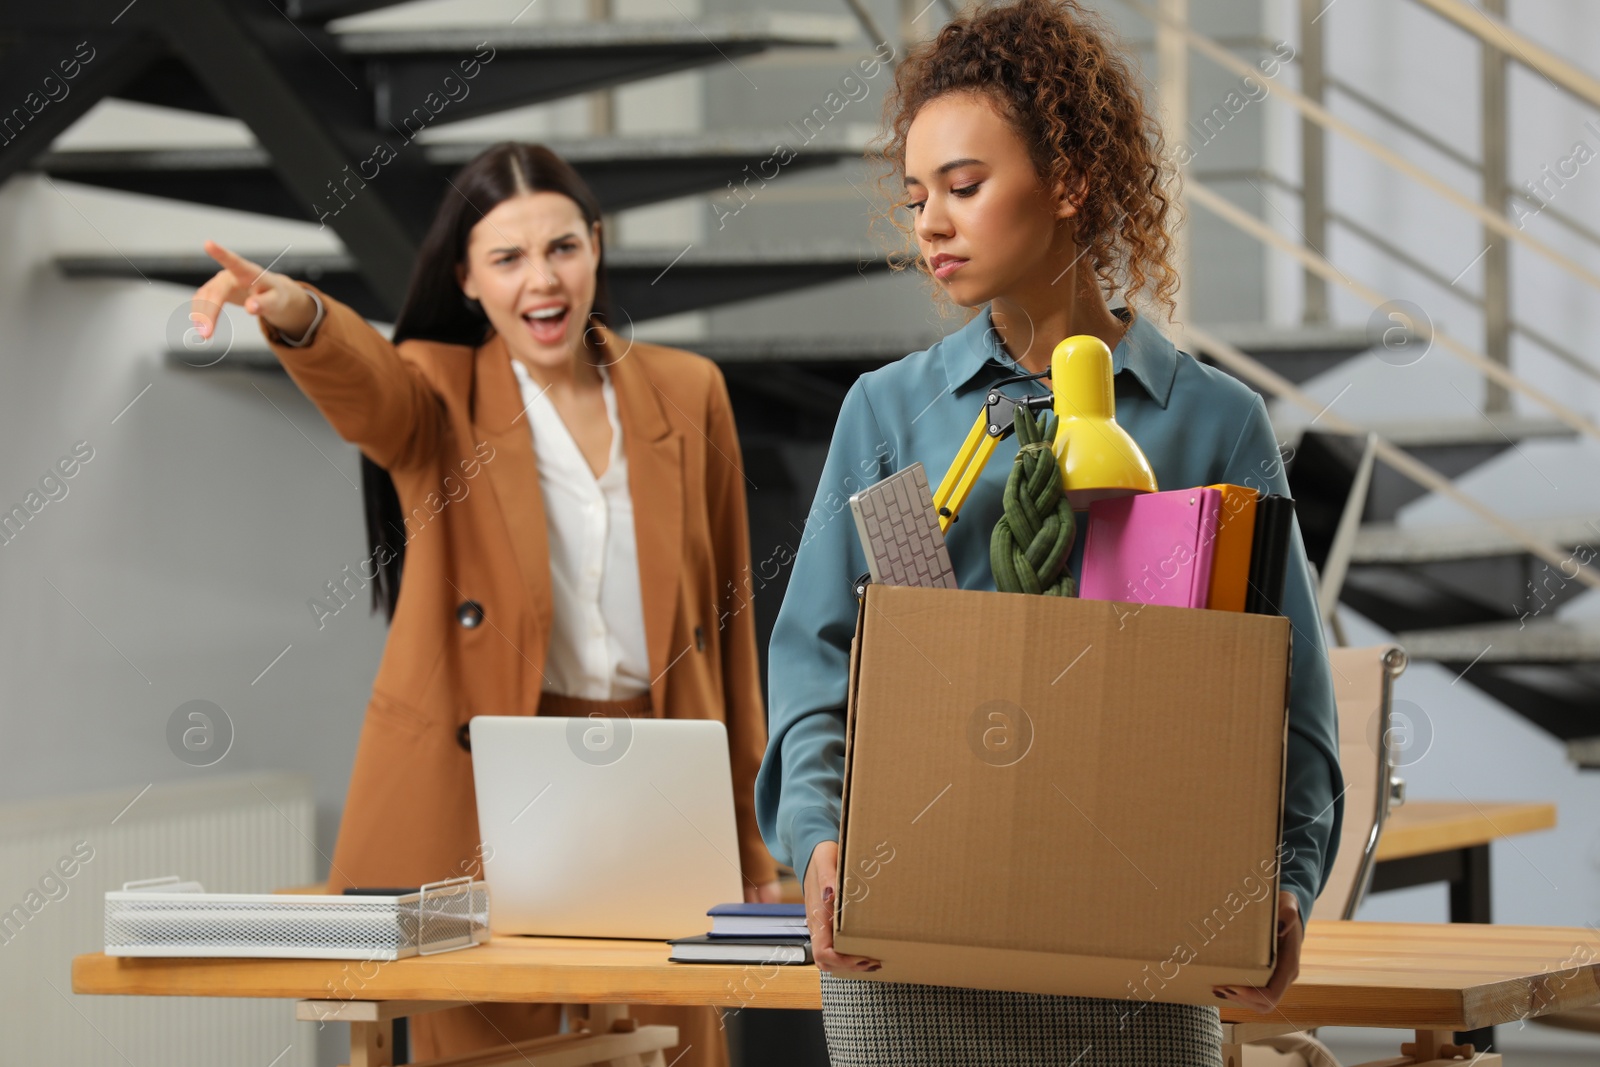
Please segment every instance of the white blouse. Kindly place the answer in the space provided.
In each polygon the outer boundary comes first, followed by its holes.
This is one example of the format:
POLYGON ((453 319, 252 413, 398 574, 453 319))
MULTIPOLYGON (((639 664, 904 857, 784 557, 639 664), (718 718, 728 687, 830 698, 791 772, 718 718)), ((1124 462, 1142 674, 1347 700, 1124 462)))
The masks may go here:
POLYGON ((616 397, 608 370, 600 368, 603 396, 612 431, 610 455, 604 472, 597 480, 584 455, 549 398, 518 360, 512 360, 531 428, 547 520, 553 599, 553 621, 544 674, 543 690, 585 699, 618 700, 648 692, 650 682, 633 511, 616 397))

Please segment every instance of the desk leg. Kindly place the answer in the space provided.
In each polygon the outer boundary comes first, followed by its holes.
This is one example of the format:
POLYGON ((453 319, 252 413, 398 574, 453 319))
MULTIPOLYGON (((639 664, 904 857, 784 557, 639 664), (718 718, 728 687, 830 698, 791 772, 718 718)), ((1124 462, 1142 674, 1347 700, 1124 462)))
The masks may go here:
MULTIPOLYGON (((679 1043, 679 1030, 672 1026, 638 1026, 625 1005, 589 1005, 573 1031, 429 1061, 417 1067, 522 1067, 532 1064, 555 1067, 669 1067, 663 1051, 679 1043)), ((299 1016, 302 1020, 340 1018, 350 1023, 351 1046, 350 1067, 395 1067, 389 1028, 393 1020, 412 1014, 462 1005, 445 1002, 392 1002, 301 1002, 299 1016)))
POLYGON ((350 1021, 351 1058, 349 1067, 393 1067, 393 1059, 390 1039, 391 1023, 386 1020, 369 1022, 359 1021, 350 1021))
MULTIPOLYGON (((1484 844, 1460 850, 1460 874, 1449 885, 1449 913, 1451 923, 1492 923, 1490 863, 1490 853, 1488 844, 1484 844)), ((1494 1026, 1467 1032, 1457 1032, 1456 1043, 1472 1043, 1478 1051, 1494 1051, 1497 1047, 1494 1026)))
POLYGON ((1475 1052, 1469 1057, 1464 1046, 1453 1043, 1451 1032, 1418 1030, 1412 1041, 1402 1043, 1400 1047, 1401 1055, 1368 1062, 1352 1067, 1504 1067, 1500 1054, 1475 1052))
POLYGON ((1449 913, 1451 923, 1492 923, 1491 904, 1490 855, 1488 845, 1484 844, 1460 850, 1461 867, 1459 877, 1451 881, 1449 887, 1449 913))

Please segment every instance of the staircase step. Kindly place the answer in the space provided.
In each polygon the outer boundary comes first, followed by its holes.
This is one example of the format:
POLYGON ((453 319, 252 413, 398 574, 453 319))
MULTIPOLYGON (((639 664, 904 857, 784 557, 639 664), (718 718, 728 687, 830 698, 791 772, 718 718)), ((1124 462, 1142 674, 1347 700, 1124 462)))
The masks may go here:
MULTIPOLYGON (((691 350, 725 366, 791 364, 837 364, 849 370, 851 377, 870 366, 884 365, 931 344, 938 338, 930 337, 919 343, 895 337, 861 335, 848 337, 717 338, 667 339, 660 343, 691 350)), ((251 340, 234 345, 227 358, 231 365, 271 370, 282 369, 271 349, 251 340)), ((175 363, 188 363, 185 351, 175 349, 169 353, 175 363)), ((640 340, 654 340, 642 334, 640 340)))
MULTIPOLYGON (((1328 324, 1282 325, 1266 323, 1227 323, 1203 326, 1205 330, 1222 341, 1247 352, 1275 372, 1295 384, 1303 383, 1374 347, 1365 327, 1328 324)), ((1218 363, 1196 342, 1190 346, 1199 360, 1227 371, 1226 366, 1218 363)))
POLYGON ((695 68, 721 64, 777 48, 838 48, 857 38, 860 26, 848 16, 754 12, 656 21, 584 22, 388 31, 334 30, 336 45, 346 56, 367 62, 375 90, 375 129, 398 125, 431 93, 442 95, 440 87, 446 77, 460 78, 459 62, 491 49, 464 97, 442 109, 439 120, 457 121, 695 68))
POLYGON ((850 43, 860 32, 859 22, 846 15, 772 11, 751 11, 707 14, 695 18, 533 21, 520 23, 491 23, 398 29, 368 29, 334 24, 327 27, 343 52, 353 55, 399 56, 468 53, 485 42, 498 52, 642 51, 691 45, 716 54, 730 45, 838 47, 850 43))
MULTIPOLYGON (((1600 517, 1581 516, 1521 520, 1532 535, 1571 552, 1556 566, 1525 550, 1521 543, 1483 522, 1417 527, 1380 523, 1363 524, 1352 549, 1352 565, 1341 591, 1341 601, 1379 625, 1393 631, 1433 631, 1436 627, 1503 623, 1545 617, 1589 588, 1577 580, 1577 570, 1592 563, 1600 541, 1600 517)), ((1307 545, 1320 544, 1319 537, 1307 532, 1307 545)))
POLYGON ((1509 412, 1486 415, 1440 418, 1422 418, 1393 421, 1382 420, 1368 423, 1367 427, 1398 446, 1420 454, 1430 449, 1490 445, 1502 448, 1513 442, 1535 439, 1564 439, 1576 437, 1577 431, 1567 424, 1550 416, 1509 412))
MULTIPOLYGON (((405 128, 402 137, 414 132, 406 119, 415 114, 415 125, 432 127, 696 68, 723 64, 778 48, 836 49, 859 39, 859 25, 849 16, 777 12, 750 12, 664 20, 581 21, 395 30, 326 29, 338 59, 351 66, 369 101, 370 125, 377 132, 405 128), (464 80, 462 64, 476 60, 473 77, 464 80), (424 105, 430 95, 444 103, 431 112, 424 105)), ((210 114, 225 113, 205 85, 179 60, 157 61, 117 91, 119 98, 210 114)))
MULTIPOLYGON (((838 364, 859 373, 894 361, 910 353, 928 348, 940 339, 938 333, 912 337, 892 334, 856 335, 812 335, 722 336, 668 341, 663 343, 680 344, 721 364, 838 364)), ((270 349, 237 345, 228 358, 232 361, 276 367, 277 362, 270 349)), ((623 250, 608 250, 609 263, 614 270, 620 262, 623 250)), ((73 269, 83 269, 83 261, 74 259, 73 269)), ((174 358, 182 360, 182 352, 174 352, 174 358)), ((686 255, 680 265, 690 261, 686 255)))
MULTIPOLYGON (((773 245, 733 250, 698 248, 691 244, 684 248, 612 248, 607 250, 608 276, 617 313, 615 319, 619 331, 651 318, 787 292, 809 286, 887 270, 887 262, 876 253, 845 244, 773 245)), ((303 254, 238 249, 247 258, 297 278, 310 281, 370 319, 387 319, 390 313, 361 276, 352 257, 338 253, 303 254)), ((56 265, 69 279, 114 278, 165 281, 195 288, 216 274, 216 262, 203 255, 132 254, 120 256, 61 256, 56 265)))
POLYGON ((834 363, 883 365, 930 346, 940 338, 932 335, 916 340, 894 335, 846 336, 790 335, 779 337, 742 338, 738 337, 715 337, 683 342, 685 346, 720 363, 834 363))
MULTIPOLYGON (((809 170, 861 157, 874 130, 869 125, 857 123, 824 127, 808 142, 785 130, 740 133, 548 139, 543 142, 577 169, 609 212, 725 189, 727 182, 739 183, 783 142, 795 151, 785 170, 809 170)), ((59 179, 110 189, 304 221, 315 221, 317 212, 290 192, 274 169, 270 155, 259 147, 78 150, 46 152, 27 168, 59 179)), ((421 172, 395 171, 394 181, 418 181, 422 186, 400 200, 425 203, 460 167, 491 145, 490 141, 417 144, 425 165, 421 172)))
POLYGON ((1596 738, 1600 736, 1600 621, 1571 621, 1542 617, 1521 621, 1482 624, 1398 633, 1396 639, 1413 659, 1432 660, 1568 745, 1569 753, 1580 766, 1595 766, 1596 738))
MULTIPOLYGON (((1600 735, 1570 740, 1567 744, 1569 759, 1581 770, 1600 770, 1600 735)), ((1573 1028, 1587 1030, 1591 1032, 1600 1031, 1600 1006, 1588 1009, 1582 1025, 1573 1028)), ((1563 1025, 1553 1020, 1564 1016, 1554 1016, 1539 1020, 1554 1025, 1563 1025)), ((1568 1012, 1562 1015, 1576 1014, 1568 1012)))
MULTIPOLYGON (((1473 664, 1472 671, 1483 665, 1508 664, 1563 664, 1600 662, 1600 621, 1570 621, 1551 618, 1533 618, 1525 622, 1511 621, 1398 632, 1396 639, 1412 658, 1450 663, 1473 664)), ((1600 707, 1596 707, 1598 725, 1600 725, 1600 707)))
MULTIPOLYGON (((1416 564, 1527 555, 1526 548, 1494 526, 1480 523, 1431 526, 1402 526, 1392 523, 1368 523, 1360 526, 1353 546, 1352 564, 1416 564)), ((1517 520, 1535 538, 1569 549, 1581 545, 1600 546, 1600 515, 1517 520)))
MULTIPOLYGON (((1490 461, 1522 440, 1566 440, 1577 433, 1566 424, 1540 416, 1496 416, 1493 425, 1482 418, 1408 420, 1404 423, 1374 423, 1371 428, 1447 478, 1454 479, 1490 461)), ((1363 437, 1315 430, 1291 438, 1293 453, 1288 477, 1305 527, 1314 562, 1319 562, 1345 505, 1364 446, 1363 437)), ((1362 514, 1371 522, 1391 522, 1403 506, 1426 495, 1430 490, 1380 461, 1375 466, 1362 514)))

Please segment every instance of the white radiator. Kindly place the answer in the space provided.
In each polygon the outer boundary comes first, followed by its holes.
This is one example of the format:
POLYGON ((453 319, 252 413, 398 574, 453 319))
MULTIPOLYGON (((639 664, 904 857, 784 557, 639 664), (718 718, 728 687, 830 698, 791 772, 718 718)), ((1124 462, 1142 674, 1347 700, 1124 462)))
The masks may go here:
POLYGON ((71 957, 103 948, 103 893, 130 880, 174 874, 202 882, 208 891, 262 892, 312 881, 314 806, 310 781, 296 774, 257 774, 0 805, 0 1067, 58 1064, 200 1067, 235 1064, 253 1067, 312 1067, 315 1061, 316 1024, 294 1022, 292 1005, 279 1000, 81 996, 71 993, 71 957))

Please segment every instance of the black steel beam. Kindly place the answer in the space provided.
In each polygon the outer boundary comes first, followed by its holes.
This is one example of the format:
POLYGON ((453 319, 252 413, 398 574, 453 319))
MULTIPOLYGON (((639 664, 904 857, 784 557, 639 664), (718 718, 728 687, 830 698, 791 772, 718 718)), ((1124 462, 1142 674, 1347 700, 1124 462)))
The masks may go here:
POLYGON ((150 33, 112 28, 102 24, 71 33, 41 32, 16 33, 0 27, 0 184, 22 169, 101 99, 120 89, 163 56, 162 44, 150 33))
POLYGON ((171 55, 162 57, 112 95, 127 101, 217 117, 231 117, 223 104, 216 99, 186 62, 171 55))
MULTIPOLYGON (((399 202, 399 195, 422 184, 353 180, 348 160, 366 147, 362 123, 370 99, 361 82, 360 67, 339 56, 326 32, 294 25, 266 0, 262 10, 242 19, 233 8, 204 0, 142 0, 141 5, 172 20, 162 23, 172 45, 214 97, 250 127, 292 195, 308 205, 327 201, 335 182, 350 196, 335 213, 324 216, 360 265, 360 273, 384 315, 393 315, 403 298, 412 263, 426 219, 399 202)), ((386 165, 391 178, 420 166, 420 153, 405 154, 386 165)))

